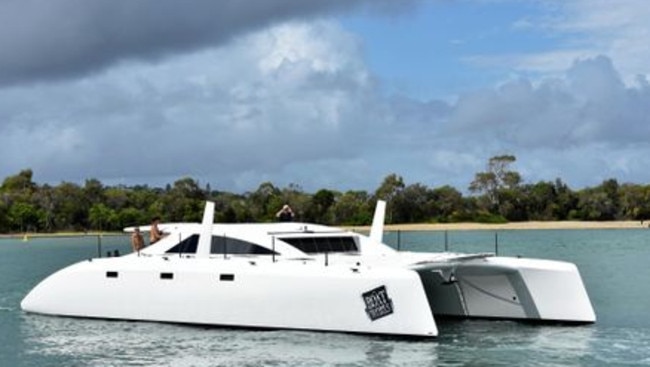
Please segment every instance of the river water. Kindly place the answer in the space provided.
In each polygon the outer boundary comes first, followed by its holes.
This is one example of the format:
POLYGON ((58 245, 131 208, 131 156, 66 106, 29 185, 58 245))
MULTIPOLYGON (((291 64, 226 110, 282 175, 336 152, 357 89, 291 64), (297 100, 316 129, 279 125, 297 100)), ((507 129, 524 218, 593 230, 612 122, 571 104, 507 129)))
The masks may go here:
MULTIPOLYGON (((394 246, 411 251, 441 251, 445 249, 462 252, 493 252, 497 243, 499 256, 519 256, 566 260, 578 265, 598 318, 597 324, 581 326, 535 325, 510 321, 463 320, 439 323, 440 337, 430 340, 416 340, 336 333, 289 331, 262 331, 149 323, 79 319, 26 314, 20 310, 19 302, 33 286, 47 275, 66 265, 98 255, 98 241, 96 237, 33 239, 28 241, 0 239, 0 366, 302 366, 621 366, 650 365, 650 230, 642 229, 620 230, 538 230, 504 231, 460 231, 448 232, 446 241, 444 232, 387 233, 385 239, 394 246)), ((122 252, 128 251, 127 236, 101 238, 102 251, 117 249, 122 252)))

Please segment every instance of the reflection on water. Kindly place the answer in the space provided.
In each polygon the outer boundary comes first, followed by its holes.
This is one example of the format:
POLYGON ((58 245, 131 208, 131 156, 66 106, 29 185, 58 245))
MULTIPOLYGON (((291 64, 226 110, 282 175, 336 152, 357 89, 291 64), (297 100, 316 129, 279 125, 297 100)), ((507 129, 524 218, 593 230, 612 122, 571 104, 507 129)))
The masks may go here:
MULTIPOLYGON (((602 335, 594 341, 595 328, 590 326, 569 327, 532 325, 506 321, 445 321, 440 324, 441 336, 437 339, 420 339, 416 340, 347 334, 289 331, 262 331, 134 322, 94 320, 25 315, 21 329, 27 348, 25 352, 33 362, 54 361, 65 365, 122 366, 258 366, 281 365, 304 366, 459 366, 484 365, 487 360, 492 365, 528 365, 539 366, 574 365, 581 362, 602 363, 614 363, 636 347, 648 350, 648 336, 634 344, 622 344, 619 350, 604 352, 600 348, 611 337, 602 335)), ((638 336, 626 335, 625 340, 638 336)))
POLYGON ((474 365, 478 366, 483 365, 488 361, 490 365, 518 365, 541 366, 573 365, 577 361, 594 352, 590 345, 594 330, 589 326, 568 327, 536 325, 511 321, 466 320, 466 321, 450 321, 442 323, 440 327, 441 333, 439 340, 440 346, 438 350, 440 365, 474 365))
POLYGON ((341 365, 403 365, 413 361, 430 361, 430 349, 437 344, 433 341, 418 344, 426 347, 429 343, 429 351, 422 348, 413 348, 409 343, 373 337, 340 334, 291 331, 258 331, 149 323, 76 319, 27 315, 22 326, 22 332, 29 348, 26 352, 33 357, 38 356, 43 360, 55 359, 69 365, 110 366, 114 365, 181 366, 208 366, 212 365, 239 366, 299 365, 304 366, 341 365))
POLYGON ((598 328, 591 343, 591 349, 599 351, 585 358, 589 365, 605 365, 609 366, 621 364, 639 366, 639 365, 650 366, 650 334, 646 328, 633 328, 608 327, 604 328, 598 328))

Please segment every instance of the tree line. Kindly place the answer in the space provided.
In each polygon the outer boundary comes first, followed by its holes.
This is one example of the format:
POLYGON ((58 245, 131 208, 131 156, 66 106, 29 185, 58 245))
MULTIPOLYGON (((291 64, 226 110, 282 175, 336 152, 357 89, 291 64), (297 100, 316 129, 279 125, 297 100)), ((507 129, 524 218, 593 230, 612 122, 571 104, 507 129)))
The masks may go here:
POLYGON ((163 188, 144 185, 126 186, 106 186, 96 179, 87 179, 83 185, 67 182, 54 186, 34 183, 32 170, 26 169, 4 179, 0 188, 0 233, 72 231, 116 231, 128 226, 146 224, 154 217, 161 217, 163 222, 200 222, 205 199, 215 202, 215 221, 225 223, 248 222, 266 222, 275 220, 275 213, 286 203, 291 205, 298 221, 338 225, 366 225, 371 222, 375 204, 378 199, 387 201, 386 223, 461 222, 501 223, 511 221, 546 220, 650 220, 650 185, 620 184, 613 178, 603 181, 600 185, 572 191, 561 179, 524 184, 519 172, 510 169, 516 158, 510 154, 490 158, 485 171, 477 173, 468 188, 470 195, 464 195, 457 189, 448 185, 432 188, 420 183, 406 184, 398 174, 389 174, 373 193, 362 190, 338 191, 324 188, 310 194, 294 183, 282 188, 265 181, 254 191, 241 194, 211 190, 209 184, 202 188, 198 181, 188 177, 182 178, 163 188))

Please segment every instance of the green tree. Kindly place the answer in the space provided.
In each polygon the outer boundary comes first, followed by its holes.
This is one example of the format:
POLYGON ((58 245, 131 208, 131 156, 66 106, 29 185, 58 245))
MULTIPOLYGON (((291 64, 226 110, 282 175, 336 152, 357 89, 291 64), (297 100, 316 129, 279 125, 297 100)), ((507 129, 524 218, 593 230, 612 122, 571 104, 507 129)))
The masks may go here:
POLYGON ((376 200, 382 199, 388 202, 387 222, 460 221, 500 222, 507 220, 524 220, 581 219, 585 220, 650 219, 650 185, 620 184, 613 178, 604 181, 599 185, 574 192, 559 178, 552 182, 540 182, 533 184, 522 184, 520 175, 509 167, 516 161, 514 156, 493 156, 488 163, 486 171, 477 173, 469 188, 476 195, 465 197, 455 188, 448 186, 431 189, 420 183, 405 186, 403 178, 394 173, 386 176, 372 196, 364 191, 338 192, 324 188, 312 194, 305 192, 299 185, 293 184, 281 189, 268 182, 263 182, 255 192, 243 194, 213 191, 207 183, 203 189, 193 178, 182 178, 164 188, 142 186, 104 186, 98 179, 88 179, 83 186, 65 182, 55 186, 40 186, 33 182, 33 172, 28 168, 4 179, 0 187, 0 233, 24 230, 43 230, 47 231, 94 228, 105 230, 148 223, 153 216, 161 216, 164 221, 200 221, 205 198, 216 201, 215 219, 222 222, 273 221, 275 213, 284 203, 291 204, 297 220, 356 225, 370 223, 376 200))
POLYGON ((554 190, 556 194, 553 210, 553 219, 558 220, 565 220, 570 219, 571 213, 575 213, 579 200, 577 194, 568 187, 561 179, 557 178, 554 185, 554 190))
POLYGON ((64 182, 54 188, 52 192, 52 199, 55 228, 59 230, 80 230, 88 228, 88 206, 82 189, 77 185, 73 183, 64 182))
POLYGON ((0 200, 0 233, 3 233, 10 232, 10 224, 8 214, 8 207, 6 203, 2 200, 0 200))
POLYGON ((22 193, 27 194, 31 194, 38 186, 32 181, 33 177, 33 173, 31 169, 26 169, 21 171, 16 175, 7 177, 3 182, 2 186, 0 186, 0 192, 22 193))
MULTIPOLYGON (((103 194, 104 198, 103 202, 110 208, 114 210, 119 210, 126 207, 130 205, 129 195, 129 191, 125 188, 119 187, 110 187, 105 190, 103 194)), ((147 206, 138 206, 142 208, 147 206)))
POLYGON ((464 212, 465 208, 462 193, 456 189, 448 185, 446 185, 441 187, 433 189, 431 192, 432 197, 433 209, 432 215, 440 222, 445 222, 452 221, 452 217, 456 214, 458 215, 464 212))
POLYGON ((38 207, 41 214, 39 228, 40 228, 47 232, 50 232, 56 229, 55 224, 55 214, 54 189, 50 186, 46 184, 36 190, 32 197, 32 202, 38 207))
POLYGON ((332 208, 335 223, 351 225, 366 225, 371 223, 372 217, 371 211, 369 208, 369 203, 370 197, 366 191, 347 191, 338 197, 332 208))
POLYGON ((555 185, 551 182, 545 182, 541 181, 532 185, 527 185, 524 187, 525 199, 527 203, 526 207, 527 219, 536 220, 553 220, 557 205, 557 195, 555 185))
POLYGON ((394 173, 392 173, 385 177, 378 189, 375 192, 375 196, 376 200, 382 200, 386 201, 387 205, 386 214, 387 218, 386 219, 387 223, 393 223, 393 212, 392 203, 393 199, 399 192, 405 188, 405 185, 402 177, 394 173))
POLYGON ((111 229, 117 229, 116 226, 118 220, 116 212, 102 203, 97 203, 92 205, 90 209, 89 208, 88 219, 90 224, 93 229, 96 229, 101 231, 111 229))
POLYGON ((650 186, 646 186, 631 184, 624 184, 620 186, 618 191, 620 196, 620 211, 623 218, 630 220, 645 220, 650 218, 650 186))
POLYGON ((331 223, 331 215, 329 215, 329 211, 330 207, 334 204, 335 200, 335 193, 332 191, 324 189, 321 189, 313 195, 310 205, 307 210, 307 220, 312 222, 323 223, 331 223))
POLYGON ((580 191, 579 194, 578 211, 580 219, 593 221, 596 220, 613 220, 616 214, 616 208, 613 201, 609 197, 606 192, 599 188, 587 188, 580 191))
POLYGON ((201 222, 204 203, 206 196, 205 190, 201 189, 198 182, 188 177, 186 177, 176 181, 173 186, 165 194, 162 199, 164 212, 167 216, 167 220, 183 222, 201 222))
POLYGON ((600 186, 584 189, 578 192, 579 199, 577 211, 580 219, 587 220, 614 220, 620 218, 620 206, 619 187, 618 182, 614 179, 609 179, 602 182, 600 186))
POLYGON ((249 195, 249 199, 251 204, 251 210, 255 217, 259 221, 269 221, 274 220, 276 211, 283 205, 280 199, 280 190, 274 186, 271 182, 264 182, 259 186, 257 190, 249 195))
POLYGON ((93 178, 94 179, 87 179, 83 188, 83 193, 86 201, 91 205, 93 205, 105 202, 104 193, 104 188, 102 183, 98 180, 93 178))
POLYGON ((509 221, 524 221, 529 220, 527 208, 527 195, 520 188, 512 189, 509 188, 500 190, 499 195, 499 203, 497 215, 509 221))
POLYGON ((618 219, 620 215, 620 207, 619 186, 618 182, 615 178, 611 178, 604 181, 601 185, 602 190, 606 195, 608 200, 612 206, 611 211, 614 213, 611 215, 611 219, 618 219))
POLYGON ((137 226, 142 225, 149 224, 151 216, 147 215, 145 211, 138 209, 134 207, 126 207, 116 212, 115 226, 112 229, 118 230, 126 227, 133 226, 137 226))
POLYGON ((294 220, 299 221, 306 221, 305 214, 311 204, 311 195, 307 194, 299 184, 292 183, 282 189, 280 194, 281 202, 272 208, 276 212, 280 209, 283 204, 289 204, 294 212, 294 220))
MULTIPOLYGON (((488 162, 487 171, 476 173, 474 180, 470 183, 469 190, 473 193, 483 193, 486 197, 490 206, 488 209, 499 212, 500 201, 503 190, 511 190, 516 189, 521 182, 521 177, 518 172, 510 170, 510 165, 516 161, 515 155, 502 155, 490 158, 488 162)), ((513 192, 508 195, 512 196, 513 192)))
POLYGON ((40 221, 40 214, 36 207, 30 204, 23 202, 15 202, 9 209, 8 216, 13 228, 17 229, 21 232, 24 232, 28 230, 36 230, 40 221))
POLYGON ((429 220, 431 216, 430 193, 429 189, 421 184, 418 183, 406 186, 403 190, 398 191, 392 200, 392 204, 393 214, 392 223, 403 223, 424 222, 429 220))

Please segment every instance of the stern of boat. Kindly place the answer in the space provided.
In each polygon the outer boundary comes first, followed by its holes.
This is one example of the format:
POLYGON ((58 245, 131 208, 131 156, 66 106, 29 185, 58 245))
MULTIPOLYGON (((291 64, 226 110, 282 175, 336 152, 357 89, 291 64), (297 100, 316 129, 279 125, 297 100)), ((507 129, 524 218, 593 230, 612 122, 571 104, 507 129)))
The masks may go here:
POLYGON ((440 263, 421 266, 418 270, 434 315, 474 318, 492 318, 575 323, 592 323, 596 321, 596 316, 578 270, 574 264, 566 262, 546 260, 488 256, 464 261, 440 263))

